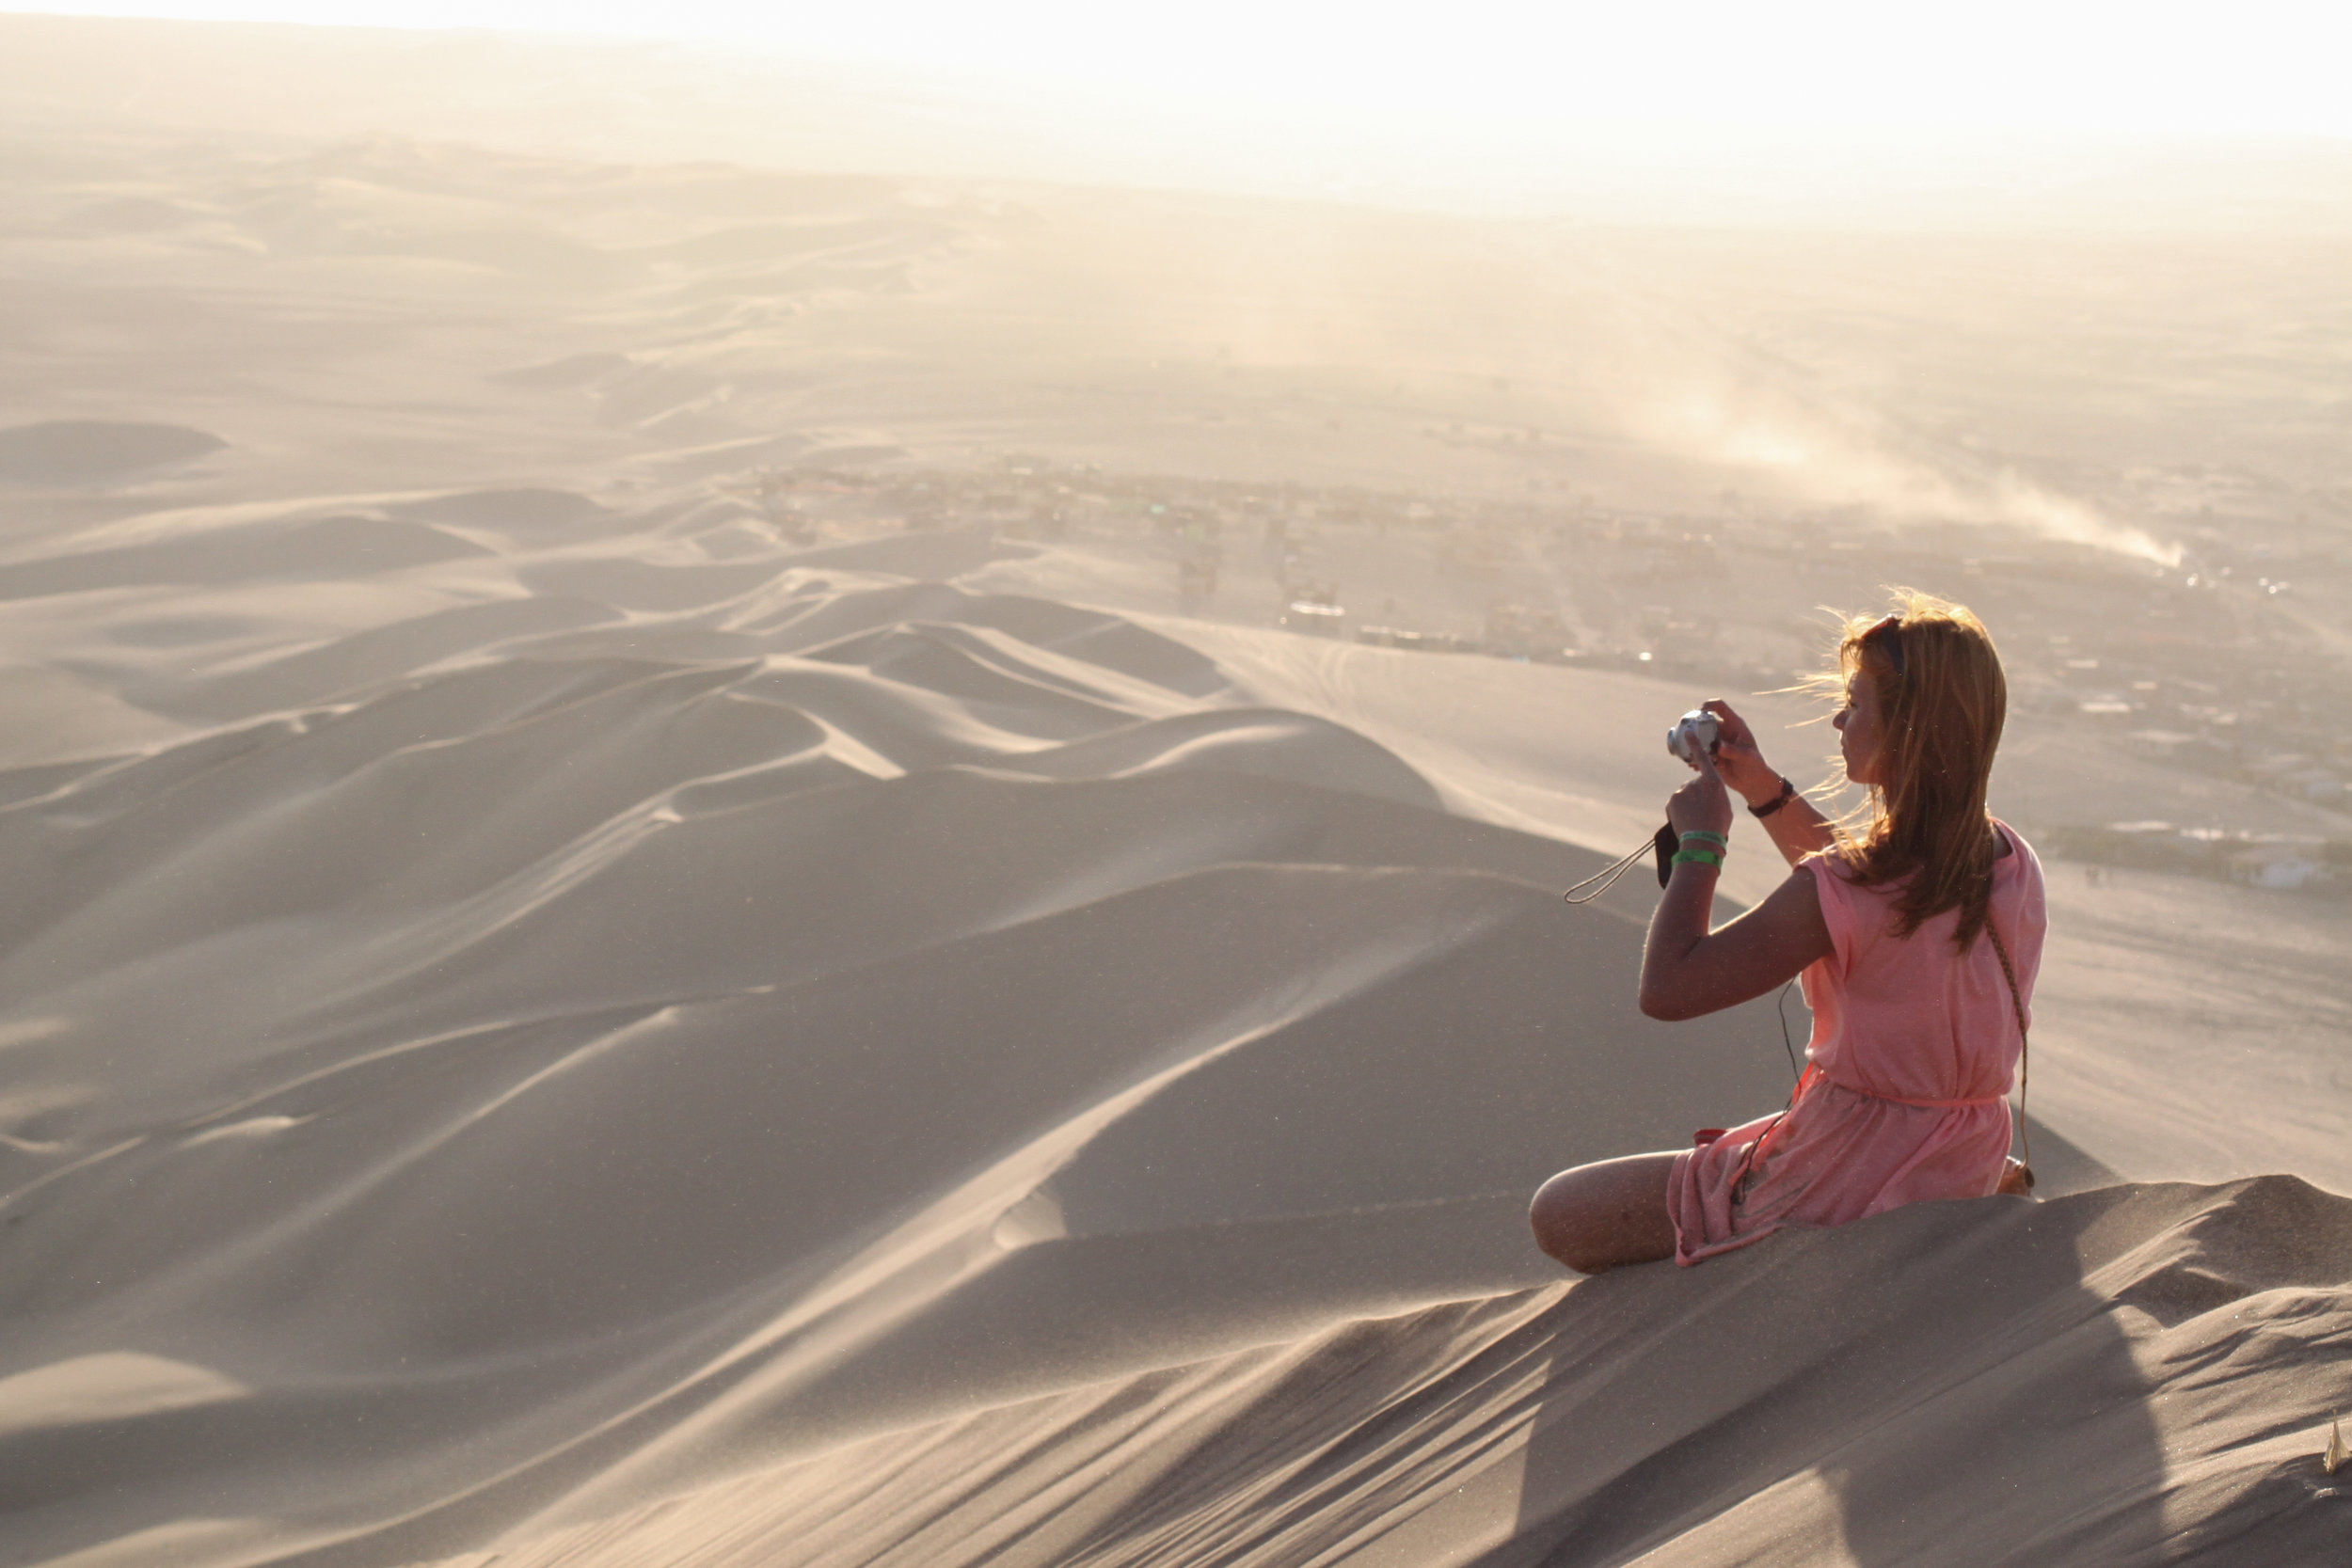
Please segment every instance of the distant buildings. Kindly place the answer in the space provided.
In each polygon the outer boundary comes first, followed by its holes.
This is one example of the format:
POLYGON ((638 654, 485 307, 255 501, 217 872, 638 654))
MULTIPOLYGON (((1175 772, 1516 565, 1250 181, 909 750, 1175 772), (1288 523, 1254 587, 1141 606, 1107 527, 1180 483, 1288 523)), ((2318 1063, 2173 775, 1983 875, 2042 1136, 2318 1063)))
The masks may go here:
POLYGON ((2211 879, 2265 890, 2324 892, 2352 895, 2352 842, 2226 832, 2218 829, 2183 829, 2163 821, 2133 821, 2096 827, 2055 827, 2038 834, 2042 847, 2052 856, 2095 865, 2116 866, 2211 879))

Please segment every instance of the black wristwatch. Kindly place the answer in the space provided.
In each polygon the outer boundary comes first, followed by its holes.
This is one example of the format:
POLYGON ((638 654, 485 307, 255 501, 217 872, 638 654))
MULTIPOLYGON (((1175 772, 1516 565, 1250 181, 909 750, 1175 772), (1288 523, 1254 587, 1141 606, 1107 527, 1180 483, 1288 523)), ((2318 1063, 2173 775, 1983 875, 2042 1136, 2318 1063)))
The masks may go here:
POLYGON ((1760 806, 1752 805, 1747 808, 1753 816, 1761 819, 1769 816, 1779 810, 1799 793, 1790 781, 1782 775, 1779 793, 1771 800, 1760 806))

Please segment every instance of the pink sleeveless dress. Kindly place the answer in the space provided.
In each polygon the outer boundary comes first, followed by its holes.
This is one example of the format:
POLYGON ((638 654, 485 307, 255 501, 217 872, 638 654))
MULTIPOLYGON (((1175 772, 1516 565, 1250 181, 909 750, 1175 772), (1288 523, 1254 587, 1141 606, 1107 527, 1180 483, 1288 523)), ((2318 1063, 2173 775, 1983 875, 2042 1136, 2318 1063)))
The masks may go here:
MULTIPOLYGON (((2020 1032, 1993 942, 1980 936, 1963 955, 1952 944, 1957 911, 1936 915, 1907 939, 1896 936, 1895 887, 1857 887, 1836 858, 1815 854, 1798 866, 1814 877, 1834 951, 1803 971, 1800 984, 1815 1018, 1806 1068, 1791 1108, 1734 1129, 1676 1159, 1667 1191, 1679 1264, 1687 1266, 1788 1226, 1833 1227, 1915 1201, 1990 1196, 1997 1187, 2012 1135, 2008 1096, 2021 1052, 2020 1032)), ((2013 851, 1996 862, 1990 915, 2010 953, 2028 1016, 2047 922, 2039 860, 2014 830, 1995 822, 2013 851)))

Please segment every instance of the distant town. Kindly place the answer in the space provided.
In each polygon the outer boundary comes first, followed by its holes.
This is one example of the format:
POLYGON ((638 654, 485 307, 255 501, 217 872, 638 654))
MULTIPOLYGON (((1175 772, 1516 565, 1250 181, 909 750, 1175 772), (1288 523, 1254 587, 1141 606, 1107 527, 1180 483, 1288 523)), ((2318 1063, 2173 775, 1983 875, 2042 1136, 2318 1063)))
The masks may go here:
POLYGON ((1862 515, 1767 513, 1729 492, 1705 515, 1629 511, 1559 493, 1499 499, 1118 474, 1011 453, 971 470, 761 468, 723 482, 750 522, 787 545, 818 546, 899 529, 989 528, 997 538, 1112 552, 1164 588, 1163 610, 1437 655, 1494 657, 1636 672, 1741 691, 1779 689, 1818 669, 1834 622, 1814 605, 1870 606, 1895 582, 1963 598, 1985 616, 2002 641, 2014 709, 2066 716, 2164 768, 2243 784, 2297 811, 2291 825, 2143 819, 2058 824, 2050 852, 2084 863, 2167 870, 2284 890, 2352 895, 2352 832, 2332 831, 2352 802, 2351 638, 2313 607, 2352 601, 2352 561, 2336 530, 2272 523, 2253 541, 2222 521, 2182 531, 2191 541, 2173 563, 1998 526, 1955 523, 1894 529, 1862 515))

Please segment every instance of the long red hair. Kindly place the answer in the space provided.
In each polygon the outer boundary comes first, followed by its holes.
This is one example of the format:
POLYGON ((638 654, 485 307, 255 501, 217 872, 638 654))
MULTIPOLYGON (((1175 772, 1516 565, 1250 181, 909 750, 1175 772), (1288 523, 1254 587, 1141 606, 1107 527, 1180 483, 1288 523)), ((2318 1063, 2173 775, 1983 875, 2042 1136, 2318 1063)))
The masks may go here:
POLYGON ((1956 944, 1965 952, 1985 926, 1997 847, 1987 802, 1990 771, 2006 720, 2006 677, 1991 638, 1981 622, 1964 607, 1916 591, 1898 588, 1893 616, 1849 618, 1842 628, 1836 673, 1819 681, 1843 697, 1852 682, 1869 681, 1879 702, 1881 748, 1867 804, 1837 825, 1836 848, 1861 885, 1903 884, 1896 899, 1899 934, 1907 937, 1933 916, 1957 909, 1956 944))

